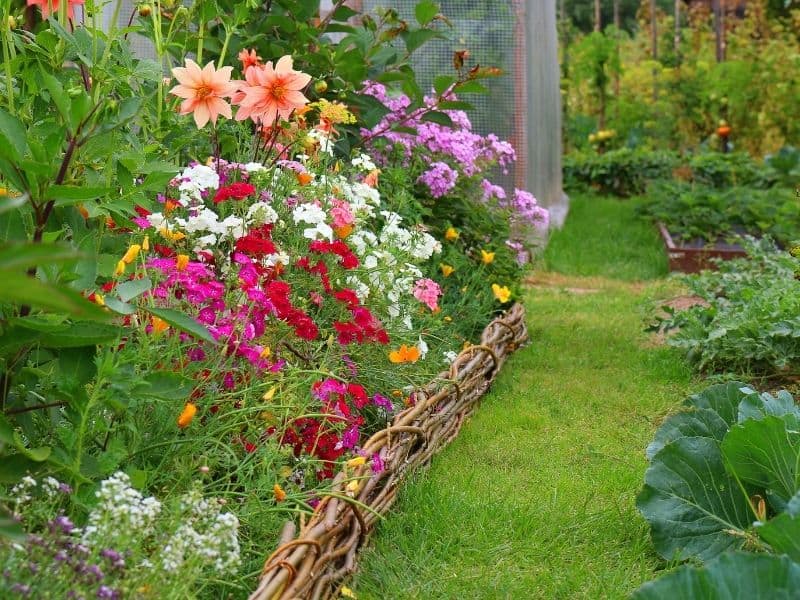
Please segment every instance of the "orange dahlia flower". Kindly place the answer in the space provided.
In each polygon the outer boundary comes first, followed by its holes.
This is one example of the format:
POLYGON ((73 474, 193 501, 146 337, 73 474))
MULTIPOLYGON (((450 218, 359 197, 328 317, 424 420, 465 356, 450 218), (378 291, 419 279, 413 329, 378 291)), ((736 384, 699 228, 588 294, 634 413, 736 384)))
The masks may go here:
POLYGON ((245 71, 245 82, 233 99, 233 103, 239 106, 236 116, 237 121, 249 118, 266 126, 270 126, 280 118, 288 119, 293 110, 303 107, 309 100, 301 93, 311 80, 311 76, 294 70, 292 58, 287 55, 280 58, 274 66, 271 60, 262 66, 252 66, 245 71))
POLYGON ((179 84, 171 89, 170 93, 183 99, 179 111, 181 115, 192 113, 197 127, 202 129, 210 119, 215 125, 219 114, 227 118, 232 118, 231 107, 223 98, 232 96, 237 88, 237 84, 230 81, 232 67, 228 66, 216 70, 212 61, 202 68, 192 60, 187 58, 185 62, 186 67, 177 67, 172 69, 173 76, 178 80, 179 84))
MULTIPOLYGON (((43 19, 47 19, 51 13, 58 13, 60 0, 27 0, 27 6, 39 6, 41 10, 43 19)), ((74 17, 74 11, 73 6, 77 4, 82 5, 84 4, 84 0, 68 0, 67 16, 71 19, 74 17)))

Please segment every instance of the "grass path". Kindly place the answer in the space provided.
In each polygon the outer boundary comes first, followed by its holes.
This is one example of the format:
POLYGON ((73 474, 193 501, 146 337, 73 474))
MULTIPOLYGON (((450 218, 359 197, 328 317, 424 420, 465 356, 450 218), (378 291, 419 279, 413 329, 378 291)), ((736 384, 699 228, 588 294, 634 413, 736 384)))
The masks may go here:
MULTIPOLYGON (((532 343, 512 356, 480 409, 449 448, 435 459, 430 469, 405 486, 394 512, 382 523, 364 557, 352 587, 359 599, 624 598, 660 566, 649 542, 646 526, 633 504, 646 466, 643 452, 661 416, 680 402, 690 387, 690 373, 670 348, 652 348, 642 330, 641 302, 649 286, 604 278, 555 275, 540 273, 526 298, 532 343)), ((593 242, 572 229, 576 219, 597 223, 604 206, 581 200, 561 236, 579 235, 583 252, 591 253, 593 242)), ((617 273, 658 272, 659 265, 647 264, 652 248, 638 254, 627 250, 617 254, 630 263, 617 273)))

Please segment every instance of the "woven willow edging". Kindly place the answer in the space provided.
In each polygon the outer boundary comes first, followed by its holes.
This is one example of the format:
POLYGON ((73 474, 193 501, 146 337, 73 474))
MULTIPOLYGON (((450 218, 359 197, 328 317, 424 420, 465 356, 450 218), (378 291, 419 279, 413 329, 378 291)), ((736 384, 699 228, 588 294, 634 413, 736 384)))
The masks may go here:
POLYGON ((282 533, 278 549, 266 560, 258 588, 250 595, 250 600, 330 599, 346 578, 354 571, 357 552, 365 543, 377 520, 388 511, 395 500, 398 486, 410 471, 424 464, 456 436, 466 418, 471 415, 509 354, 528 339, 524 307, 516 303, 507 313, 491 322, 483 331, 480 343, 461 352, 448 370, 415 394, 416 404, 397 414, 390 426, 374 434, 362 447, 366 457, 379 453, 384 465, 383 472, 373 474, 369 463, 339 473, 333 481, 332 490, 322 499, 311 517, 295 538, 295 524, 288 521, 282 533))

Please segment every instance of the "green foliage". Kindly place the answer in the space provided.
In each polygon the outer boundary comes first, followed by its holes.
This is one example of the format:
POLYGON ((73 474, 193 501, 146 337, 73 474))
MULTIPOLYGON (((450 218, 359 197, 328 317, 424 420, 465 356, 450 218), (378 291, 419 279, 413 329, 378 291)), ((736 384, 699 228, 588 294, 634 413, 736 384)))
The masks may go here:
MULTIPOLYGON (((640 25, 619 38, 620 78, 605 106, 597 103, 594 84, 578 66, 582 59, 580 53, 584 38, 577 36, 564 49, 564 104, 569 123, 586 114, 600 120, 605 113, 607 121, 602 127, 616 130, 620 138, 632 144, 683 151, 698 148, 730 148, 762 156, 788 144, 797 145, 800 138, 800 107, 795 99, 800 95, 799 83, 793 75, 798 69, 800 42, 796 35, 800 14, 796 3, 782 11, 765 10, 762 3, 748 3, 744 16, 726 19, 725 59, 718 63, 712 11, 687 8, 687 3, 682 3, 682 18, 677 31, 679 46, 675 48, 674 2, 660 2, 656 15, 658 38, 657 58, 653 58, 648 5, 644 5, 640 25), (726 121, 732 129, 726 140, 716 133, 721 121, 726 121)), ((568 128, 566 142, 568 149, 585 147, 585 138, 574 128, 568 128)))
POLYGON ((800 185, 800 150, 792 146, 784 146, 776 153, 766 156, 764 161, 767 166, 772 172, 774 177, 780 184, 790 188, 793 187, 797 189, 800 185))
POLYGON ((673 238, 686 242, 710 244, 720 241, 734 241, 739 236, 746 234, 761 237, 768 235, 784 246, 800 237, 800 200, 790 190, 774 189, 768 191, 742 187, 720 189, 701 184, 691 184, 680 182, 657 182, 649 187, 645 202, 639 206, 639 212, 653 221, 664 223, 673 238))
POLYGON ((667 339, 669 344, 684 350, 690 363, 700 370, 730 372, 742 374, 791 374, 800 354, 800 282, 795 277, 796 262, 790 256, 775 249, 771 241, 744 240, 748 258, 719 262, 717 271, 709 271, 683 278, 692 292, 706 302, 680 312, 667 308, 668 318, 659 320, 659 327, 667 331, 676 330, 667 339))
POLYGON ((773 556, 742 552, 733 552, 724 555, 702 567, 683 566, 674 572, 655 581, 644 585, 631 596, 631 600, 672 600, 676 598, 702 598, 706 600, 770 600, 780 598, 793 598, 800 583, 800 565, 785 556, 773 556))
POLYGON ((774 598, 786 593, 786 586, 800 577, 800 549, 796 542, 800 527, 797 517, 800 506, 800 433, 798 429, 800 410, 791 395, 783 391, 774 396, 767 393, 759 394, 739 381, 713 386, 687 400, 683 411, 667 420, 656 434, 651 461, 637 505, 650 526, 655 548, 663 558, 695 558, 710 562, 701 569, 685 567, 641 588, 633 598, 657 598, 682 597, 689 589, 708 598, 774 598), (784 557, 727 552, 738 548, 755 549, 770 553, 789 555, 784 557), (726 591, 732 587, 737 591, 732 594, 726 591))
POLYGON ((649 181, 669 177, 677 162, 675 156, 668 152, 659 152, 640 149, 621 148, 601 154, 591 153, 576 153, 568 155, 564 158, 564 184, 567 189, 588 187, 601 193, 626 197, 644 192, 649 181))
POLYGON ((736 186, 750 186, 760 188, 769 187, 769 176, 763 166, 759 164, 746 153, 731 153, 703 152, 692 156, 688 163, 693 181, 699 184, 717 188, 726 188, 736 186))

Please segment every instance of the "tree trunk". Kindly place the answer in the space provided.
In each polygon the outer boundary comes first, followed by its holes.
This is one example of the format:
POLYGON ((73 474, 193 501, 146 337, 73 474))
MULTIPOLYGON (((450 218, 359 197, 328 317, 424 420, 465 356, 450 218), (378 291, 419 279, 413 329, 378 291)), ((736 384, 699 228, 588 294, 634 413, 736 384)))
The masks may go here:
MULTIPOLYGON (((656 13, 656 0, 650 0, 651 35, 652 46, 651 50, 653 62, 658 60, 657 16, 656 13)), ((654 102, 658 97, 657 70, 654 66, 653 73, 653 96, 654 102)))
MULTIPOLYGON (((616 55, 617 63, 619 66, 620 60, 620 40, 621 32, 620 9, 620 0, 614 0, 613 5, 613 15, 616 38, 616 55)), ((620 91, 620 75, 618 70, 614 75, 614 93, 616 98, 619 99, 620 91)))
POLYGON ((680 11, 681 0, 675 0, 674 9, 674 51, 676 58, 676 64, 680 65, 680 36, 681 30, 680 26, 681 10, 680 11))
POLYGON ((723 55, 722 19, 721 0, 713 0, 713 8, 716 46, 716 59, 718 63, 723 61, 724 56, 723 55))
POLYGON ((601 25, 601 5, 600 0, 594 0, 594 31, 600 32, 602 28, 601 25))

